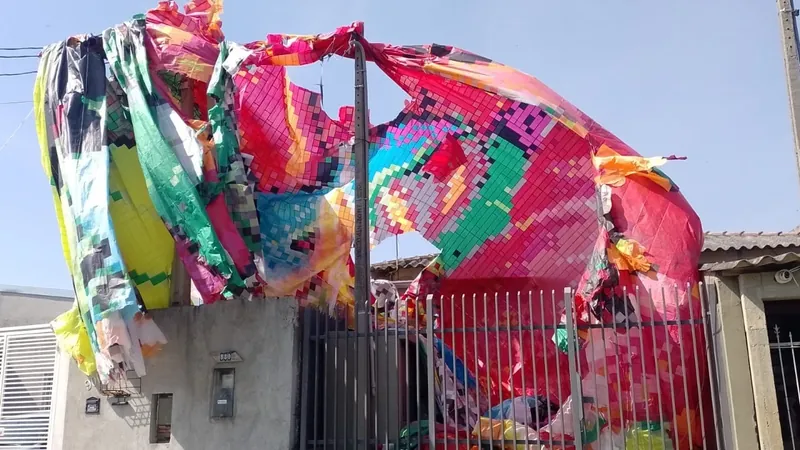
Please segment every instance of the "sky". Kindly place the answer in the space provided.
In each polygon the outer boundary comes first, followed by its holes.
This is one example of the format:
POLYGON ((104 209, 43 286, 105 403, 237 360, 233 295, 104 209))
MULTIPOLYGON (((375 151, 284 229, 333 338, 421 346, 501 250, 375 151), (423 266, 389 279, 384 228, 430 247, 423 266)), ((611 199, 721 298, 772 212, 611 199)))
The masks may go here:
MULTIPOLYGON (((267 33, 320 34, 357 20, 365 22, 365 35, 370 41, 400 44, 446 44, 460 47, 534 75, 645 156, 678 154, 689 159, 670 163, 664 168, 699 214, 706 231, 781 231, 800 226, 800 192, 790 124, 776 5, 774 1, 732 0, 672 0, 665 2, 618 0, 590 1, 522 0, 406 0, 399 2, 356 0, 306 0, 294 2, 227 0, 222 26, 227 38, 242 43, 263 39, 267 33)), ((32 104, 0 105, 0 233, 0 284, 71 289, 71 284, 62 254, 49 184, 43 173, 32 117, 22 123, 32 104), (18 132, 3 146, 22 122, 18 132)), ((152 0, 84 0, 78 1, 30 0, 4 3, 0 47, 43 46, 75 34, 98 33, 156 5, 152 0)), ((335 58, 323 64, 289 70, 294 82, 316 91, 323 84, 325 110, 335 118, 339 107, 353 102, 353 62, 335 58)), ((368 71, 371 123, 392 120, 403 104, 405 94, 374 67, 368 71)), ((31 100, 34 75, 0 78, 0 103, 31 100)), ((418 236, 399 237, 399 257, 436 251, 418 236)), ((0 59, 0 73, 36 70, 37 59, 0 59)), ((395 239, 389 239, 373 250, 373 261, 395 258, 395 239)))

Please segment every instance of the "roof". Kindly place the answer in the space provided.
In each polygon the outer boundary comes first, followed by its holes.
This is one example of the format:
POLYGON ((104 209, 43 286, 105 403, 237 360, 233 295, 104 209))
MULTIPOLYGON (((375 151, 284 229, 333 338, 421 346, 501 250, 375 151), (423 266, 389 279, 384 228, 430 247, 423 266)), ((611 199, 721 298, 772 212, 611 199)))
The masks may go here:
POLYGON ((0 294, 9 294, 42 297, 48 297, 73 301, 74 297, 74 292, 70 290, 47 288, 43 288, 20 286, 0 285, 0 294))
POLYGON ((393 270, 397 267, 402 269, 411 268, 417 268, 421 269, 426 267, 438 254, 434 253, 432 254, 420 255, 392 260, 383 261, 371 264, 371 269, 380 271, 393 270))
POLYGON ((800 231, 795 230, 790 232, 776 232, 772 233, 766 232, 723 232, 719 233, 707 232, 705 236, 703 251, 747 250, 760 249, 772 249, 796 247, 800 247, 800 231))
POLYGON ((794 230, 787 232, 736 232, 706 233, 700 267, 700 271, 711 272, 752 269, 753 268, 787 264, 800 262, 800 226, 794 230))
MULTIPOLYGON (((784 264, 800 262, 800 226, 794 230, 787 232, 707 232, 704 236, 703 254, 701 258, 700 271, 716 271, 740 269, 778 264, 784 264)), ((423 269, 438 254, 427 254, 380 262, 372 264, 372 269, 380 271, 394 271, 396 264, 400 269, 414 268, 423 269)))

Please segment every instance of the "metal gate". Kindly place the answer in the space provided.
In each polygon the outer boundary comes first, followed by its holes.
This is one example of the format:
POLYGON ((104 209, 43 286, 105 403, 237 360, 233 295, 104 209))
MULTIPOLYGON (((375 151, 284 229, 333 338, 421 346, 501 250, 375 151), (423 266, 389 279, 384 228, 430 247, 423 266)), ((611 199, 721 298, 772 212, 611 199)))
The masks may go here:
POLYGON ((57 354, 56 339, 48 325, 8 328, 0 328, 0 448, 33 449, 49 450, 54 416, 54 385, 56 376, 57 354))
POLYGON ((591 303, 586 310, 575 311, 572 290, 477 293, 428 297, 421 306, 399 302, 394 312, 374 309, 368 330, 353 331, 346 311, 337 309, 330 316, 308 308, 303 315, 299 448, 304 449, 565 449, 608 449, 665 450, 722 448, 713 348, 707 344, 711 333, 706 287, 696 285, 657 293, 626 292, 605 304, 591 303))

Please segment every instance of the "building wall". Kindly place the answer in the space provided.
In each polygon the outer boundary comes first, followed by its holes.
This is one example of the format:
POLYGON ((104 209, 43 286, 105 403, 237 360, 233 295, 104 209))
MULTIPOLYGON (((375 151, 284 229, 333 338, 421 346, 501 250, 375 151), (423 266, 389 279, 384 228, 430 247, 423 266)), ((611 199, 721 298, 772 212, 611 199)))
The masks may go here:
POLYGON ((238 300, 218 303, 197 308, 188 306, 153 311, 154 319, 168 339, 168 343, 159 354, 147 360, 147 375, 138 380, 132 379, 128 388, 134 392, 127 405, 111 406, 110 401, 87 383, 87 378, 70 362, 66 382, 60 384, 59 396, 63 397, 64 411, 63 426, 59 433, 63 449, 100 449, 131 450, 160 448, 183 449, 251 449, 285 450, 291 448, 295 434, 294 410, 298 388, 297 362, 298 358, 297 309, 294 297, 247 302, 238 300), (210 420, 212 374, 215 367, 235 367, 235 418, 216 421, 210 420), (154 394, 173 393, 172 438, 170 444, 151 444, 151 405, 154 394), (244 361, 225 365, 216 363, 211 354, 219 351, 237 351, 244 361), (86 398, 101 397, 100 415, 85 415, 86 398))
POLYGON ((719 320, 714 330, 715 342, 717 349, 720 390, 723 394, 723 423, 728 428, 726 448, 747 450, 756 449, 782 450, 785 446, 782 440, 768 334, 764 303, 787 300, 800 299, 800 287, 795 283, 776 283, 774 266, 771 270, 748 273, 708 273, 708 279, 717 286, 716 308, 719 320))
POLYGON ((5 286, 0 286, 0 328, 32 325, 47 324, 60 314, 69 310, 73 303, 74 297, 70 291, 37 289, 5 286))

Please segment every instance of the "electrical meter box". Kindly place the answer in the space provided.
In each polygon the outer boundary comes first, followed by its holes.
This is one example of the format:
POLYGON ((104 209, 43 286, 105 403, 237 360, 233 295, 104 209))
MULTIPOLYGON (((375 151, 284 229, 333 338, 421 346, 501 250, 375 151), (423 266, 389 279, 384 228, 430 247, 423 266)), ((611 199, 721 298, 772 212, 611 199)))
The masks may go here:
POLYGON ((235 372, 234 368, 215 368, 213 373, 211 416, 212 419, 219 419, 232 418, 234 415, 234 404, 235 398, 234 394, 235 372))

